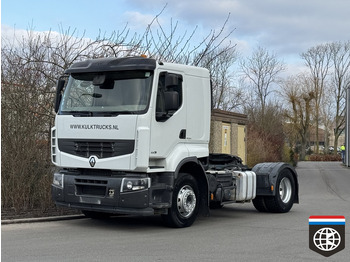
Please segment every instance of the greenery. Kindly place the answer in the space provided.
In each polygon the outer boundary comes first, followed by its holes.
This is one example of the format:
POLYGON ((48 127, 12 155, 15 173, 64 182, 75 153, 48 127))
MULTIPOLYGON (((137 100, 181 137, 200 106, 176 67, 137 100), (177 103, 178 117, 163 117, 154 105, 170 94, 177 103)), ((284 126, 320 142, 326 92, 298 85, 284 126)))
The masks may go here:
POLYGON ((313 154, 309 156, 309 161, 341 161, 341 156, 339 154, 333 155, 335 154, 313 154))

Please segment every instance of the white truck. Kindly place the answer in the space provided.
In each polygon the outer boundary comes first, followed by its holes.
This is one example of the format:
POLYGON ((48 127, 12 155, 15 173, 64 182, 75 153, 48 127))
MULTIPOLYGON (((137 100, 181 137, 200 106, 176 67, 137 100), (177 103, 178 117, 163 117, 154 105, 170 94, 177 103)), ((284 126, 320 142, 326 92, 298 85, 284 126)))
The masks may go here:
POLYGON ((256 209, 262 212, 288 212, 294 204, 299 202, 297 174, 293 167, 285 163, 261 163, 250 169, 243 165, 239 157, 222 154, 209 154, 208 144, 210 139, 211 97, 211 86, 209 70, 202 68, 158 61, 154 59, 141 57, 95 59, 74 63, 58 81, 55 108, 56 113, 55 125, 52 129, 51 145, 52 161, 58 168, 53 176, 52 195, 56 205, 79 209, 87 216, 94 218, 117 214, 142 215, 161 215, 166 225, 173 227, 186 227, 192 225, 198 214, 209 216, 210 208, 219 208, 226 204, 237 202, 253 202, 256 209))

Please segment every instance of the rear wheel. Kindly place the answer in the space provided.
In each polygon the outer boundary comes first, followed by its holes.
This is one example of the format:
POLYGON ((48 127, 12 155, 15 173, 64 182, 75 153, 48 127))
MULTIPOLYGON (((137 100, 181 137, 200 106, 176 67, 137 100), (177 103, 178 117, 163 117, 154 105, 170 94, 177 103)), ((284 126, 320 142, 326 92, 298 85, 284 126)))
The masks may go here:
POLYGON ((255 208, 260 212, 266 212, 268 211, 267 207, 265 203, 265 199, 264 196, 258 196, 252 201, 255 208))
POLYGON ((172 206, 168 210, 168 215, 162 215, 162 218, 166 225, 178 228, 191 226, 195 220, 198 214, 199 208, 199 202, 200 198, 199 193, 197 182, 194 177, 189 174, 179 174, 178 178, 175 185, 172 198, 172 206))
POLYGON ((296 191, 295 182, 292 173, 288 169, 284 169, 279 176, 277 180, 276 187, 277 192, 276 192, 275 196, 268 197, 264 197, 264 201, 269 212, 279 213, 283 213, 287 212, 292 208, 294 201, 296 191))

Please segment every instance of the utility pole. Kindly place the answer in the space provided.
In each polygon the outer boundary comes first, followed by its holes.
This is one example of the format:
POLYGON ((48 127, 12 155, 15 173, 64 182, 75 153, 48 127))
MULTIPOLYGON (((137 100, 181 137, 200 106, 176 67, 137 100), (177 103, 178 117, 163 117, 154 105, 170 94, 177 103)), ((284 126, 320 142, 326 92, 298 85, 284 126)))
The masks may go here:
POLYGON ((346 148, 345 159, 345 164, 348 168, 350 165, 350 126, 350 85, 347 89, 346 96, 346 118, 345 137, 345 144, 346 148))

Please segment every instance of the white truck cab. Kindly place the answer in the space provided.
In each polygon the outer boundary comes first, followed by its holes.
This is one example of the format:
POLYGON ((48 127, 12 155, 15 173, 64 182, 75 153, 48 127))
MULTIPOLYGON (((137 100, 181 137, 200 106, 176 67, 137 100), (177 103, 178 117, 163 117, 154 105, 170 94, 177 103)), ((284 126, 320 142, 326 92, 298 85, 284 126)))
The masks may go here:
POLYGON ((74 63, 58 81, 55 109, 57 113, 51 139, 52 161, 59 169, 54 175, 52 187, 52 196, 57 205, 80 209, 88 216, 93 217, 118 213, 145 215, 161 214, 167 224, 176 227, 190 226, 195 220, 198 213, 209 214, 209 205, 219 207, 226 203, 249 201, 256 198, 256 207, 262 212, 269 196, 275 198, 282 193, 270 186, 283 186, 288 196, 283 202, 284 195, 279 196, 283 204, 280 212, 288 212, 294 202, 298 202, 298 186, 296 172, 292 167, 284 163, 264 165, 256 168, 262 171, 258 179, 256 173, 244 166, 238 157, 217 155, 210 157, 208 147, 210 136, 211 96, 210 76, 208 69, 184 65, 159 62, 153 59, 141 57, 129 57, 125 58, 103 58, 74 63), (277 179, 284 171, 287 183, 280 183, 277 179))

